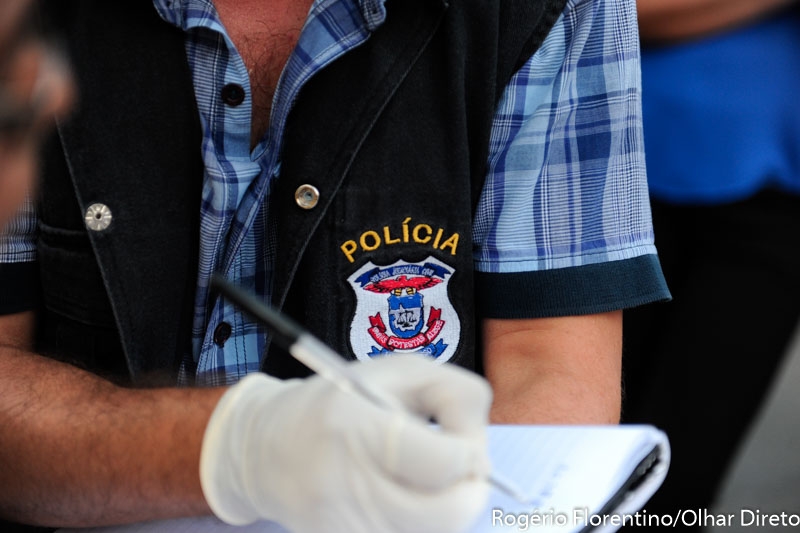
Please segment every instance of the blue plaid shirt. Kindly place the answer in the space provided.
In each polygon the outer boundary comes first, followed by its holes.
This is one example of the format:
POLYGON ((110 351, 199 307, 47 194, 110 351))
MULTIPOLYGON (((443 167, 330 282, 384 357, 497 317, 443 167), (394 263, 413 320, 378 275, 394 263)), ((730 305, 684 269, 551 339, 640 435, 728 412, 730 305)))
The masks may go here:
MULTIPOLYGON (((571 0, 540 49, 510 81, 494 119, 487 179, 474 222, 475 268, 485 272, 521 272, 583 265, 655 253, 647 196, 640 112, 639 50, 634 0, 571 0)), ((152 0, 163 19, 186 31, 186 46, 204 133, 202 147, 205 170, 201 219, 201 248, 193 330, 193 353, 187 355, 180 379, 209 385, 230 383, 259 368, 267 334, 235 309, 218 301, 209 309, 208 286, 211 273, 220 269, 242 286, 269 298, 275 241, 266 223, 270 181, 279 175, 282 134, 292 103, 304 83, 322 67, 366 41, 387 16, 381 0, 316 0, 276 90, 267 135, 250 151, 250 90, 248 73, 219 19, 211 0, 152 0), (232 83, 243 86, 246 100, 236 107, 225 105, 218 96, 223 86, 232 83), (215 329, 223 322, 232 326, 232 337, 221 347, 214 342, 215 329)), ((29 207, 0 244, 0 261, 29 261, 36 258, 32 235, 36 219, 29 207)))

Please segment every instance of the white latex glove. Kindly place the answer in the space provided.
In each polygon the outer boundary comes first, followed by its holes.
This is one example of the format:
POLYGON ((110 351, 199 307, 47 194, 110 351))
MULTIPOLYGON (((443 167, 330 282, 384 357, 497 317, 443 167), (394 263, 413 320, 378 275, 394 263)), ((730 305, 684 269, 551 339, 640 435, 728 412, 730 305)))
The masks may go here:
POLYGON ((225 393, 212 414, 204 436, 200 465, 201 484, 208 504, 217 517, 230 524, 243 525, 260 519, 275 520, 296 533, 391 533, 458 532, 470 526, 484 506, 488 495, 487 475, 489 471, 486 436, 491 393, 486 380, 453 365, 437 365, 421 357, 400 355, 352 365, 361 378, 395 398, 419 417, 384 410, 356 394, 344 392, 317 375, 304 380, 281 381, 262 374, 249 375, 225 393), (433 429, 426 421, 432 415, 441 426, 433 429))

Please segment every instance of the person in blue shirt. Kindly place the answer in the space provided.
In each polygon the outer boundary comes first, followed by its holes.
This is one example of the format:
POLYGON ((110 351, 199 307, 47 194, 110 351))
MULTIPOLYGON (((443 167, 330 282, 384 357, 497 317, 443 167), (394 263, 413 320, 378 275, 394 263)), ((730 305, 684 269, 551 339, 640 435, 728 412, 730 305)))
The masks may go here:
POLYGON ((666 482, 646 508, 652 513, 674 513, 681 509, 708 509, 733 454, 758 409, 800 318, 800 248, 796 245, 800 222, 800 101, 796 94, 800 78, 800 10, 796 1, 778 0, 760 2, 699 0, 679 2, 640 0, 638 4, 642 40, 643 106, 648 176, 659 252, 674 300, 670 304, 625 312, 625 421, 653 423, 667 431, 672 447, 672 464, 666 482))
POLYGON ((485 495, 486 422, 617 423, 620 405, 621 309, 668 298, 653 244, 643 154, 635 6, 632 0, 449 1, 311 0, 303 1, 155 0, 148 2, 46 2, 45 19, 64 37, 79 83, 80 103, 47 144, 41 193, 11 225, 0 246, 6 316, 0 319, 0 374, 9 380, 0 409, 0 444, 14 483, 0 483, 0 510, 12 519, 48 525, 95 525, 211 512, 232 524, 274 519, 298 531, 458 531, 469 525, 485 495), (294 317, 351 360, 355 371, 425 418, 435 417, 446 432, 434 433, 417 420, 389 417, 318 378, 309 376, 274 345, 265 329, 208 289, 215 271, 294 317), (386 291, 392 281, 395 290, 424 292, 403 317, 414 334, 407 338, 390 325, 386 291), (1 332, 11 319, 29 325, 38 318, 37 336, 10 342, 1 332), (37 272, 42 303, 26 303, 23 276, 37 272), (36 349, 91 369, 91 373, 30 353, 36 349))

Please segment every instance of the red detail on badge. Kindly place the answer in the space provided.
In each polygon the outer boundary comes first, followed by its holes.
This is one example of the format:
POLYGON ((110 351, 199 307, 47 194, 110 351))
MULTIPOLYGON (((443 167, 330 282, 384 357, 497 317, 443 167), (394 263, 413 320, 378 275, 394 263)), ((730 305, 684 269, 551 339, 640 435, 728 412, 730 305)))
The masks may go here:
POLYGON ((372 292, 381 293, 387 293, 397 289, 413 288, 419 291, 429 288, 436 285, 442 281, 442 279, 422 276, 416 277, 409 279, 404 275, 394 279, 388 279, 375 282, 365 286, 364 289, 372 292))
POLYGON ((386 334, 386 327, 379 313, 369 317, 371 326, 368 331, 374 340, 384 348, 392 351, 396 349, 403 350, 410 350, 422 347, 432 343, 440 333, 446 322, 440 319, 441 310, 436 308, 431 308, 427 324, 427 330, 419 333, 413 337, 406 339, 386 334))

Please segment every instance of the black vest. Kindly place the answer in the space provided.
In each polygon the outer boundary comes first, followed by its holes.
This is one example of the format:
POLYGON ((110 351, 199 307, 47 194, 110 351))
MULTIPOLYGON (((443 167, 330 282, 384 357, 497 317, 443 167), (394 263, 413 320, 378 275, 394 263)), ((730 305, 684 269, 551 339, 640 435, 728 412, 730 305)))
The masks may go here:
MULTIPOLYGON (((461 327, 447 342, 455 348, 450 361, 469 367, 480 367, 471 242, 472 218, 485 177, 491 121, 509 77, 536 51, 563 9, 566 0, 388 0, 386 22, 362 45, 319 72, 301 91, 288 119, 280 173, 271 194, 270 215, 277 242, 273 302, 341 353, 356 352, 352 336, 364 336, 374 323, 356 322, 359 298, 352 276, 370 262, 379 270, 392 264, 417 265, 408 277, 433 262, 446 268, 447 295, 461 327), (295 194, 302 185, 313 185, 319 192, 319 201, 311 210, 298 207, 295 194)), ((54 1, 47 7, 55 31, 61 33, 76 71, 80 94, 77 109, 46 148, 39 206, 41 224, 39 255, 43 293, 39 349, 116 376, 128 375, 137 383, 172 381, 182 354, 189 350, 191 313, 197 269, 198 223, 203 170, 199 155, 200 129, 181 31, 161 21, 150 2, 66 2, 54 1), (99 202, 110 207, 114 221, 104 231, 87 231, 83 219, 88 206, 99 202)), ((282 377, 307 374, 307 370, 274 346, 265 358, 264 370, 282 377)))

